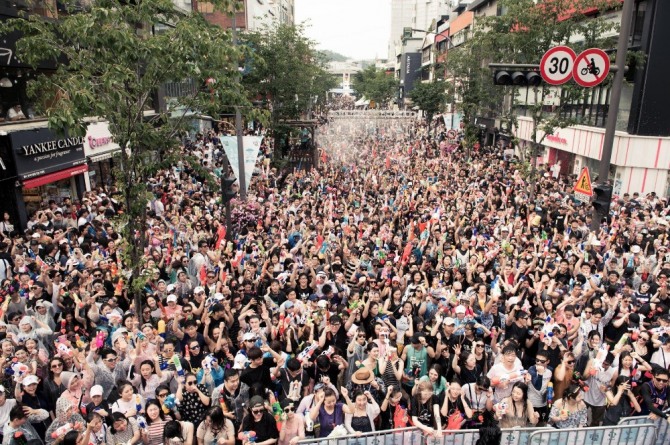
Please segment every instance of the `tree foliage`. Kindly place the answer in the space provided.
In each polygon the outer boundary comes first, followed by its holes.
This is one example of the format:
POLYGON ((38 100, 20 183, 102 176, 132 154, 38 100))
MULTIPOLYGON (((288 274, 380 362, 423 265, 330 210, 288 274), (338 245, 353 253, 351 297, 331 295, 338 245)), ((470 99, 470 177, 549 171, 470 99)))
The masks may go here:
POLYGON ((368 99, 380 105, 387 104, 390 100, 396 96, 399 88, 399 81, 391 74, 387 74, 383 69, 377 69, 373 64, 353 76, 353 87, 356 92, 358 99, 364 96, 368 99))
POLYGON ((409 96, 415 106, 418 106, 426 115, 426 119, 429 126, 434 115, 444 110, 446 103, 446 86, 444 82, 417 82, 409 95, 409 96))
POLYGON ((335 86, 335 82, 326 69, 326 57, 316 49, 315 43, 304 35, 304 25, 279 24, 278 22, 257 31, 250 31, 241 36, 242 42, 250 48, 251 59, 248 72, 244 77, 243 83, 249 93, 252 100, 261 101, 267 104, 271 117, 271 125, 275 125, 284 120, 296 119, 314 107, 317 102, 325 102, 326 92, 335 86))
MULTIPOLYGON (((147 179, 163 166, 168 165, 178 156, 176 136, 184 130, 188 115, 196 113, 218 114, 224 104, 244 105, 248 103, 239 81, 238 65, 243 53, 232 46, 229 32, 209 24, 198 14, 189 14, 175 7, 171 0, 144 0, 140 2, 127 2, 123 0, 98 0, 85 10, 52 21, 33 16, 9 20, 1 25, 0 34, 18 30, 23 36, 17 43, 17 56, 34 67, 44 60, 64 60, 53 74, 38 77, 29 84, 29 94, 37 101, 36 107, 48 115, 49 126, 59 132, 82 135, 85 130, 85 118, 93 116, 107 120, 114 140, 124 149, 120 151, 120 171, 116 174, 125 199, 127 220, 122 232, 125 240, 134 278, 139 278, 143 263, 143 250, 145 243, 146 203, 151 194, 147 179), (168 106, 153 114, 155 93, 162 86, 169 83, 181 83, 186 94, 170 98, 168 106)), ((215 5, 220 11, 233 12, 234 0, 214 0, 215 5)), ((75 1, 68 5, 67 0, 59 3, 75 12, 75 1)), ((141 287, 141 280, 137 280, 133 289, 141 287)))
POLYGON ((552 47, 559 45, 571 46, 577 54, 588 47, 613 48, 614 40, 603 36, 612 35, 618 25, 595 13, 610 10, 621 5, 615 0, 548 0, 540 2, 533 0, 499 0, 499 5, 504 13, 498 16, 483 17, 478 20, 470 40, 457 49, 449 51, 448 71, 454 78, 451 96, 460 99, 459 107, 463 113, 466 126, 466 139, 475 137, 474 117, 489 111, 491 115, 508 121, 510 129, 516 125, 515 114, 520 107, 526 109, 525 114, 533 119, 532 143, 527 157, 534 159, 536 148, 547 135, 553 134, 556 128, 563 128, 577 122, 562 112, 567 107, 584 101, 588 91, 571 82, 560 87, 544 85, 529 88, 528 95, 532 100, 521 103, 521 91, 526 97, 526 88, 492 86, 491 72, 487 67, 488 63, 523 64, 539 64, 543 54, 552 47), (552 107, 544 104, 550 95, 557 95, 561 97, 560 105, 552 107), (503 95, 508 97, 507 101, 502 100, 503 95))

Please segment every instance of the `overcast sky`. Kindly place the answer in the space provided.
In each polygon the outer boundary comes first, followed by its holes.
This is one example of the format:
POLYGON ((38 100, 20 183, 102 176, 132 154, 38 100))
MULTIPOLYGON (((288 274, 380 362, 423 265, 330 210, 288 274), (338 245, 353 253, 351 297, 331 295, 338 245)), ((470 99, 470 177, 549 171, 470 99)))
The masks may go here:
POLYGON ((309 26, 306 32, 309 37, 319 43, 319 49, 326 49, 334 51, 355 59, 373 59, 377 57, 384 58, 388 57, 388 39, 390 32, 391 11, 390 0, 295 0, 295 16, 296 24, 307 21, 309 26))

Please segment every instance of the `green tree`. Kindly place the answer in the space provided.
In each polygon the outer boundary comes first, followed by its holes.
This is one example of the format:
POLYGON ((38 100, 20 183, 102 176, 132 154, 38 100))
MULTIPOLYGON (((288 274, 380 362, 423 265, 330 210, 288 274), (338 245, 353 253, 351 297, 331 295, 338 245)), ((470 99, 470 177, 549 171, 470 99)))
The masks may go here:
POLYGON ((357 98, 361 98, 364 96, 368 99, 373 101, 380 106, 387 104, 397 95, 399 87, 399 82, 393 74, 389 74, 381 69, 377 69, 373 64, 353 76, 353 87, 357 94, 357 98))
MULTIPOLYGON (((612 48, 614 43, 613 38, 604 36, 610 35, 619 26, 592 12, 604 12, 621 5, 614 0, 555 0, 540 2, 532 0, 499 0, 500 5, 506 14, 482 18, 474 38, 485 50, 487 61, 497 63, 539 64, 543 54, 552 47, 559 45, 571 46, 578 53, 589 47, 612 48)), ((533 120, 532 142, 524 157, 531 160, 530 176, 530 196, 534 196, 537 177, 536 166, 537 149, 547 135, 553 134, 556 129, 575 124, 577 120, 564 112, 567 108, 588 102, 590 91, 571 82, 559 87, 553 87, 543 83, 537 87, 519 88, 508 88, 507 92, 512 97, 510 122, 513 127, 517 123, 514 114, 522 109, 533 120), (553 95, 561 98, 558 106, 547 106, 547 99, 553 95)))
MULTIPOLYGON (((247 104, 246 96, 239 84, 238 64, 242 54, 231 44, 230 34, 223 29, 209 25, 199 14, 188 14, 176 8, 170 0, 144 0, 140 2, 127 2, 123 0, 99 0, 85 10, 53 20, 43 20, 35 17, 14 19, 3 23, 0 32, 20 31, 22 37, 17 44, 17 52, 23 61, 35 66, 42 60, 67 60, 67 64, 60 64, 52 75, 38 77, 29 84, 29 93, 37 102, 35 106, 47 114, 50 127, 57 131, 84 135, 86 117, 95 116, 108 120, 112 137, 123 149, 119 152, 121 166, 117 178, 124 197, 126 211, 122 230, 126 259, 132 270, 126 271, 131 278, 135 306, 141 306, 140 289, 145 285, 140 272, 145 267, 144 258, 147 204, 153 195, 147 181, 158 169, 172 164, 179 155, 177 136, 184 130, 189 115, 196 113, 218 114, 224 104, 247 104), (154 114, 152 101, 157 90, 168 83, 181 83, 185 94, 169 98, 167 105, 154 114)), ((227 0, 215 0, 216 7, 231 13, 235 2, 227 0)), ((74 12, 77 5, 64 2, 74 12)))
POLYGON ((270 111, 270 128, 274 131, 276 141, 289 130, 281 122, 300 118, 303 113, 308 114, 318 102, 325 102, 326 92, 335 86, 335 81, 326 69, 326 57, 316 49, 315 43, 305 36, 304 25, 293 25, 275 23, 258 31, 245 33, 240 37, 242 44, 250 49, 249 67, 242 82, 250 94, 250 100, 262 101, 270 111))
POLYGON ((452 104, 452 112, 460 112, 463 125, 463 145, 469 154, 479 138, 480 129, 476 124, 476 117, 496 117, 505 115, 501 106, 504 95, 504 90, 495 86, 491 80, 491 74, 487 64, 494 56, 494 48, 489 47, 487 39, 478 37, 482 31, 478 31, 473 37, 460 46, 449 50, 444 64, 447 74, 447 101, 452 104))
POLYGON ((417 106, 425 113, 429 129, 434 115, 443 111, 446 104, 446 86, 444 82, 439 81, 437 82, 421 82, 417 83, 409 94, 409 96, 415 106, 417 106))

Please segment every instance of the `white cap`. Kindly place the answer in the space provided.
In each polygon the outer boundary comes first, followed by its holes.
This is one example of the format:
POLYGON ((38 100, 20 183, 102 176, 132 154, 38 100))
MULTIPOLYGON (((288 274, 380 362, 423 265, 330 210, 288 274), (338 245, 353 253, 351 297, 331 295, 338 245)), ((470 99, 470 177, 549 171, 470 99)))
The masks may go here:
POLYGON ((457 314, 462 313, 460 314, 464 314, 466 313, 466 309, 465 306, 461 305, 460 305, 455 308, 455 313, 457 314))
POLYGON ((250 340, 255 340, 257 337, 257 335, 251 332, 248 332, 243 335, 243 341, 250 340))
POLYGON ((39 378, 36 375, 30 374, 23 378, 22 385, 24 386, 28 386, 32 384, 36 384, 39 382, 39 378))
POLYGON ((102 396, 103 394, 103 389, 101 385, 96 385, 92 386, 89 393, 90 395, 90 397, 98 396, 102 396))
POLYGON ((165 300, 169 303, 170 302, 177 302, 178 300, 177 296, 175 294, 171 294, 167 296, 167 300, 165 300))
POLYGON ((630 250, 632 253, 637 254, 635 253, 640 253, 641 249, 639 245, 633 245, 630 250))
POLYGON ((167 284, 166 291, 169 292, 173 292, 175 290, 176 286, 175 284, 169 284, 168 286, 167 284))
POLYGON ((443 325, 455 325, 455 320, 451 317, 447 317, 442 321, 443 325))
POLYGON ((202 286, 198 286, 194 288, 194 293, 201 293, 205 292, 205 290, 202 286))

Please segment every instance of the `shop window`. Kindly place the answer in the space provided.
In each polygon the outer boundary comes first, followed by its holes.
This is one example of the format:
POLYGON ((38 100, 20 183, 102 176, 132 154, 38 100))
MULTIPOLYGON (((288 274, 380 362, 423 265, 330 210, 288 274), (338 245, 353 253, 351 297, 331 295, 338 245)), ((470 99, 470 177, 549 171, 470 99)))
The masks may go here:
POLYGON ((19 70, 11 72, 0 73, 0 122, 7 122, 29 119, 33 119, 37 118, 34 108, 28 98, 26 91, 26 83, 29 75, 19 70))

